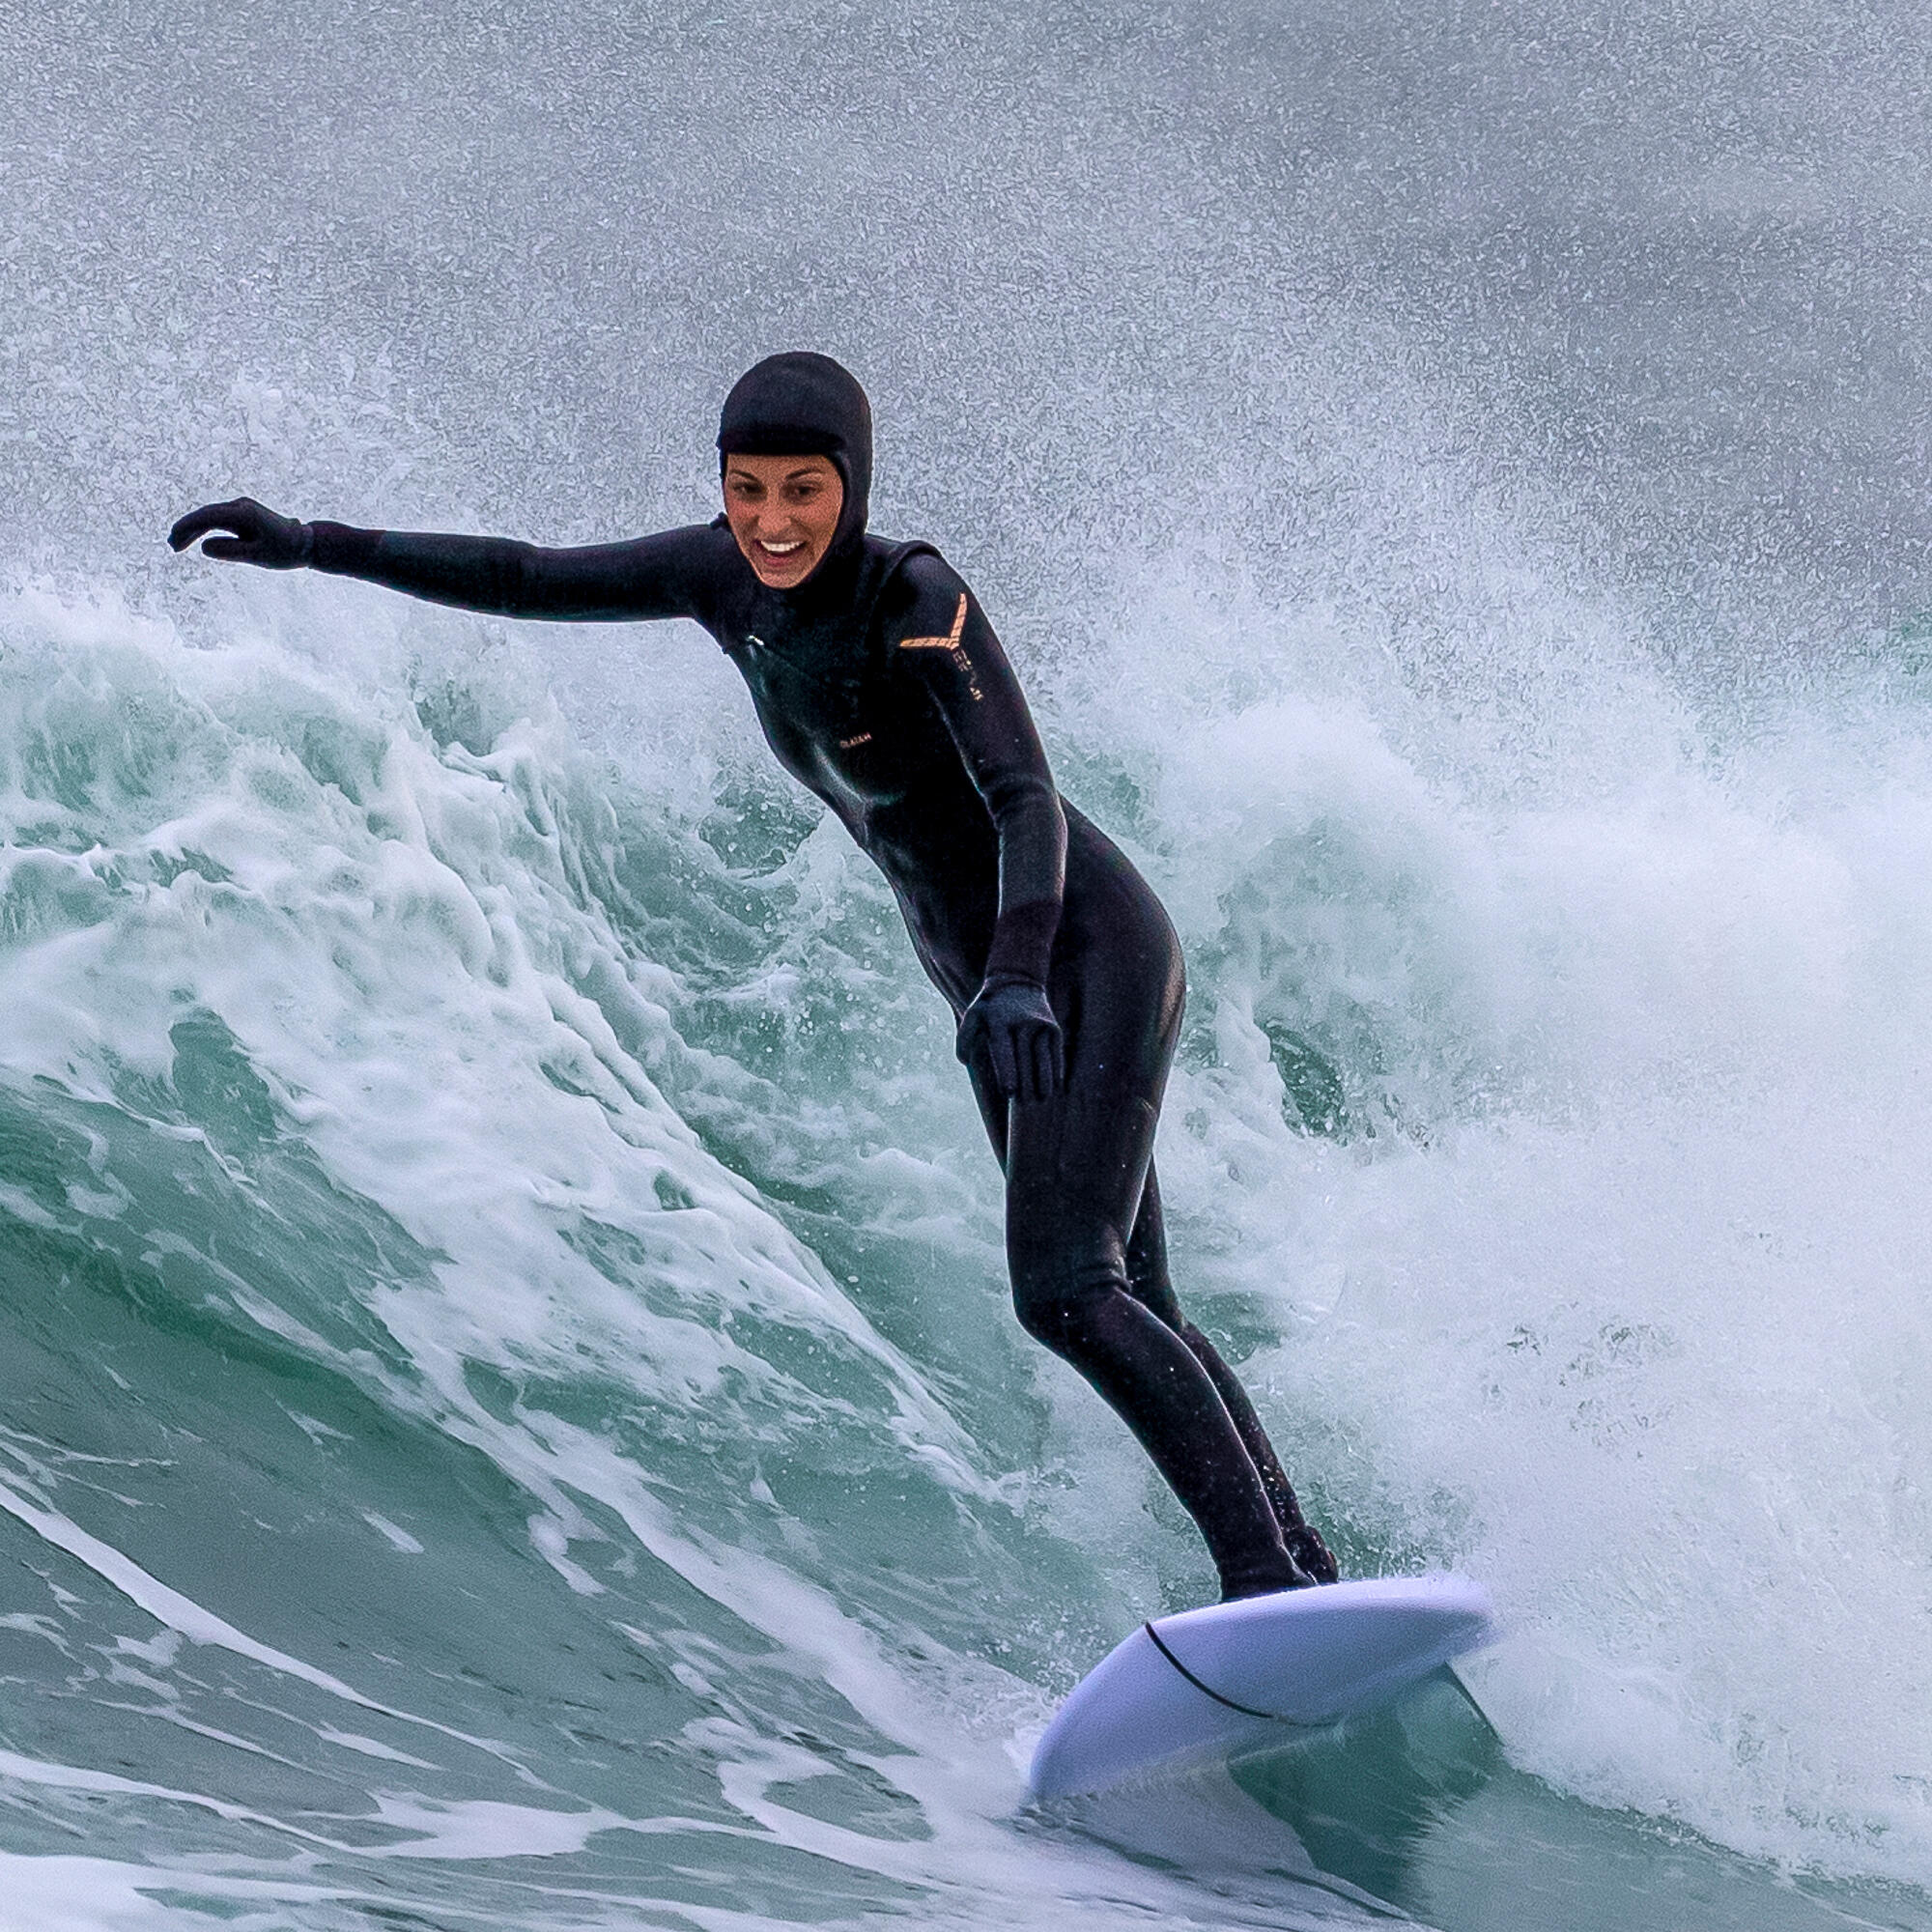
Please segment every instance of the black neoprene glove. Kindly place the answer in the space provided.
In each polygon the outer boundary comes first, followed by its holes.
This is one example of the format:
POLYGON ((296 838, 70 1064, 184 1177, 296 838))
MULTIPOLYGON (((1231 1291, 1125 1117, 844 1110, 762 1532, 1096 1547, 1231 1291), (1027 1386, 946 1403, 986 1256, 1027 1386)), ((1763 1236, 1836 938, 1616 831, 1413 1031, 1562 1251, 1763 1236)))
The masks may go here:
POLYGON ((204 554, 220 559, 244 562, 270 569, 292 569, 307 565, 312 557, 313 534, 309 525, 278 515, 255 499, 244 497, 195 509, 179 520, 170 530, 167 542, 179 553, 212 530, 234 534, 210 536, 203 546, 204 554))
POLYGON ((988 979, 962 1016, 957 1035, 957 1057, 969 1064, 983 1058, 1001 1094, 1009 1097, 1040 1102, 1052 1096, 1064 1083, 1064 1039, 1043 987, 1033 980, 995 977, 988 979))

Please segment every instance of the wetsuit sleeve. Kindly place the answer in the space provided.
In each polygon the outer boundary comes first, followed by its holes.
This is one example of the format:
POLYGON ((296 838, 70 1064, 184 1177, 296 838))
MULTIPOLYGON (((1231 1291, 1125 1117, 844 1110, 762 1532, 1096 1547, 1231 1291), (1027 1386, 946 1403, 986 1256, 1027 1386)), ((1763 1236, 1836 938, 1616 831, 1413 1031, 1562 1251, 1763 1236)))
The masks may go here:
POLYGON ((625 542, 570 549, 549 549, 504 538, 361 529, 320 521, 313 526, 311 568, 374 582, 427 601, 510 617, 581 621, 629 621, 702 615, 719 561, 718 532, 708 526, 692 526, 625 542))
POLYGON ((900 566, 901 608, 889 618, 884 639, 896 665, 929 693, 995 824, 999 856, 999 909, 985 978, 1023 980, 1044 986, 1065 891, 1066 826, 1046 757, 1016 677, 989 622, 963 582, 936 555, 922 553, 900 566))

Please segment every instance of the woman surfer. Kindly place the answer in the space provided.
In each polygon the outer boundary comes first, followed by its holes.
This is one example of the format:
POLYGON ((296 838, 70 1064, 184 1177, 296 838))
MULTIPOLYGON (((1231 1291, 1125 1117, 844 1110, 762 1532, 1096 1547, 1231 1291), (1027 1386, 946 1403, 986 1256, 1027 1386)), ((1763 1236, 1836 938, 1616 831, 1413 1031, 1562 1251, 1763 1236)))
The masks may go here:
POLYGON ((247 497, 191 511, 169 533, 177 552, 204 537, 211 557, 355 577, 442 604, 513 617, 584 621, 695 618, 746 677, 767 741, 785 768, 833 810, 892 884, 922 964, 958 1017, 957 1043, 1007 1183, 1007 1247, 1016 1313, 1027 1331, 1074 1366, 1131 1429, 1204 1534, 1228 1599, 1335 1579, 1335 1561, 1300 1508, 1244 1389, 1206 1337, 1185 1319, 1169 1281, 1151 1146, 1184 996, 1179 944, 1159 901, 1119 850, 1057 793, 1029 710, 996 636, 970 590, 928 544, 892 544, 866 532, 872 449, 870 405, 856 379, 828 356, 797 352, 764 359, 731 388, 718 437, 725 514, 713 523, 610 545, 554 551, 504 539, 367 530, 284 519, 247 497))

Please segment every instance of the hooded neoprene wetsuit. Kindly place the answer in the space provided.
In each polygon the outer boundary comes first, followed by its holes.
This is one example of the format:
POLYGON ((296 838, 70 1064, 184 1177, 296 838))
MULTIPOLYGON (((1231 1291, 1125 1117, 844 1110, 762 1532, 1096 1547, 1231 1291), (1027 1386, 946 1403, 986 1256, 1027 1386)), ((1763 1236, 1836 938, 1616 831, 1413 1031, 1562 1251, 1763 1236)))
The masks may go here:
POLYGON ((846 484, 838 530, 818 568, 795 590, 761 584, 723 521, 609 545, 556 551, 500 539, 306 526, 309 564, 452 606, 512 617, 580 621, 693 618, 714 638, 745 677, 768 743, 786 769, 836 814, 891 883, 922 964, 958 1016, 990 980, 1044 986, 1065 1043, 1065 1082, 1046 1100, 1004 1099, 982 1054, 968 1066, 1008 1186, 1008 1249, 1016 1311, 1025 1328, 1079 1370, 1129 1426, 1202 1529, 1229 1596, 1333 1578, 1333 1560, 1308 1525, 1239 1381, 1180 1310, 1169 1283, 1151 1148, 1184 996, 1179 945, 1158 900, 1118 848, 1058 795, 1026 704, 997 637, 969 588, 928 545, 889 543, 864 532, 870 462, 870 417, 856 381, 825 357, 781 356, 759 365, 733 391, 719 442, 725 451, 829 454, 846 484))

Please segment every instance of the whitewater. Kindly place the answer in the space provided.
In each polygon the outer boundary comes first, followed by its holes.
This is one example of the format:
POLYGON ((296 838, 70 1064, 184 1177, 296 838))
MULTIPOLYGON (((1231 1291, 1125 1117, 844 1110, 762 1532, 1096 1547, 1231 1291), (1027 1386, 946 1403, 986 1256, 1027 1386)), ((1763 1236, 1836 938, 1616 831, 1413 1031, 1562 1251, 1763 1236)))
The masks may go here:
POLYGON ((1904 10, 1315 8, 498 8, 436 22, 337 1, 227 14, 171 0, 156 13, 0 14, 0 1927, 53 1928, 1045 1926, 1932 1927, 1932 513, 1924 499, 1922 22, 1904 10), (1094 1801, 1029 1805, 1022 1768, 1059 1697, 1138 1620, 1212 1595, 1200 1541, 1114 1418, 1011 1321, 992 1157, 886 887, 768 756, 732 668, 692 626, 526 627, 166 553, 173 517, 244 489, 292 515, 590 541, 710 515, 716 401, 753 355, 796 344, 848 360, 880 417, 879 531, 933 539, 976 585, 1029 689, 1060 784, 1147 872, 1187 949, 1189 1014, 1157 1146, 1179 1292, 1241 1372, 1346 1575, 1462 1570, 1493 1588, 1508 1636, 1434 1690, 1351 1737, 1094 1801))

